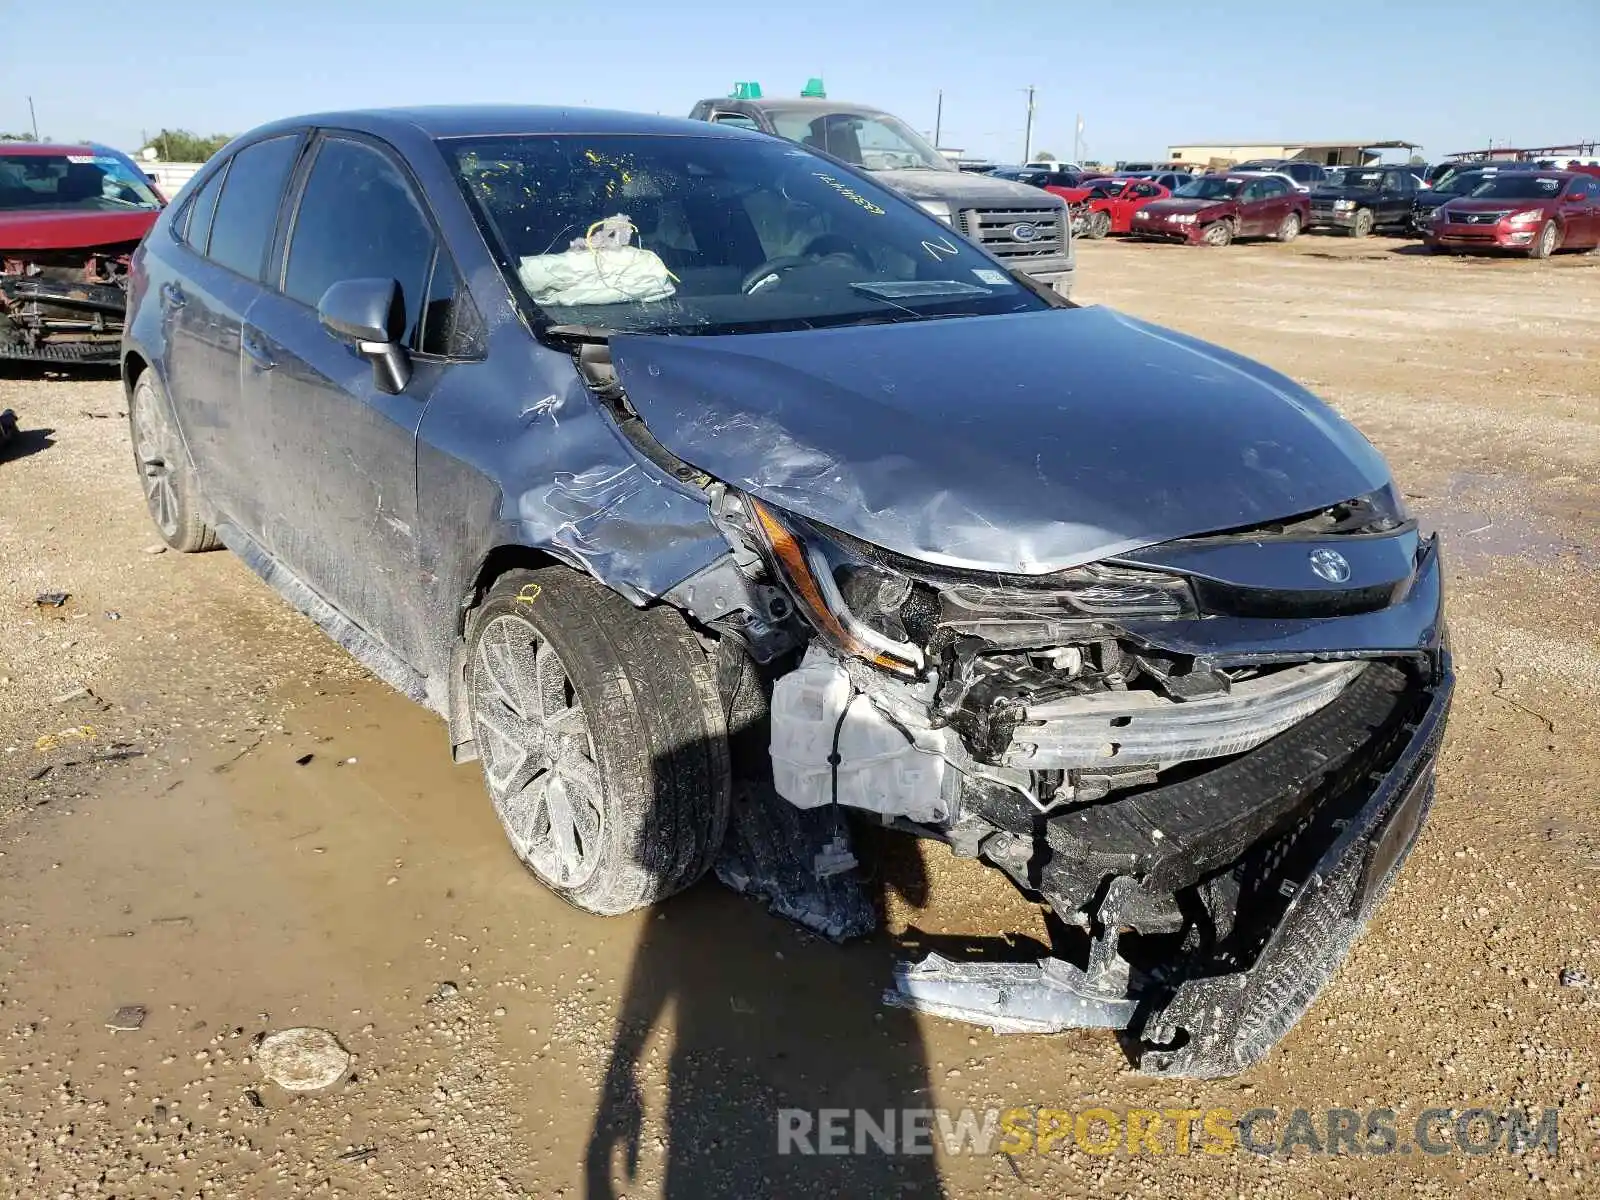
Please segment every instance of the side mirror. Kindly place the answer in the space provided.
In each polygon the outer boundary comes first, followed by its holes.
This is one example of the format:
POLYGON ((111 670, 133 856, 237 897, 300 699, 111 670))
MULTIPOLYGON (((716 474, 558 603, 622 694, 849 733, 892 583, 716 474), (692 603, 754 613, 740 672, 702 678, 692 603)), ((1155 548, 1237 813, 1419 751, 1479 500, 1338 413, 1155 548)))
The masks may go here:
POLYGON ((399 394, 412 377, 409 354, 399 339, 403 336, 405 312, 400 284, 394 279, 363 278, 339 281, 329 287, 318 304, 319 322, 331 335, 354 346, 357 351, 372 362, 375 388, 387 394, 399 394))

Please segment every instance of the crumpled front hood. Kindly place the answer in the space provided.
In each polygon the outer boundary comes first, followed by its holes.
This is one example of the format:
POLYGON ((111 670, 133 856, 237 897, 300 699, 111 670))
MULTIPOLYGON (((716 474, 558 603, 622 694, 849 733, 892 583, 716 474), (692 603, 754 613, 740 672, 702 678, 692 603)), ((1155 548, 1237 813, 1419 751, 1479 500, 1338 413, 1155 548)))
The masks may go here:
POLYGON ((1389 481, 1387 466, 1369 442, 1308 391, 1261 365, 1195 339, 1098 307, 773 334, 686 336, 618 335, 611 340, 613 361, 630 400, 656 439, 685 461, 743 491, 901 554, 953 566, 1035 575, 1169 540, 1308 512, 1366 493, 1389 481))
POLYGON ((138 210, 123 212, 99 212, 40 209, 0 211, 0 249, 13 251, 74 249, 137 242, 143 238, 161 214, 154 210, 138 210))

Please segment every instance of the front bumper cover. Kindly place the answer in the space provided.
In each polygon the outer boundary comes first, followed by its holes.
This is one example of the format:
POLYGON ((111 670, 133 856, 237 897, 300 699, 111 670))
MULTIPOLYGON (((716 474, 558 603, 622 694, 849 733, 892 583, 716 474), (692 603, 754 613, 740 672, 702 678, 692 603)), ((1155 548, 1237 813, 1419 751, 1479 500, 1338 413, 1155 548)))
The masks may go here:
POLYGON ((1146 1018, 1142 1037, 1146 1045, 1183 1043, 1170 1049, 1146 1048, 1139 1058, 1139 1069, 1151 1074, 1211 1078, 1235 1074, 1259 1061, 1297 1022, 1340 965, 1387 892, 1421 832, 1434 796, 1434 768, 1454 687, 1454 672, 1447 651, 1428 706, 1412 729, 1408 743, 1362 807, 1317 862, 1250 969, 1183 983, 1169 1002, 1146 1018))

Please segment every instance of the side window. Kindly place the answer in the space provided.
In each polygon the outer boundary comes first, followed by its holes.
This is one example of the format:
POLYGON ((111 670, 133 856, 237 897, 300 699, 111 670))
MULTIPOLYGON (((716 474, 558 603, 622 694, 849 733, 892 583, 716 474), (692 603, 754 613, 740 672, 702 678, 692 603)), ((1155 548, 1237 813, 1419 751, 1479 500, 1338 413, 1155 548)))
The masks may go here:
POLYGON ((187 207, 183 220, 184 224, 181 233, 182 240, 200 254, 205 255, 213 217, 229 164, 224 163, 202 187, 187 207))
POLYGON ((711 118, 712 123, 720 124, 760 132, 760 126, 751 118, 743 114, 731 113, 714 113, 711 118))
POLYGON ((1136 185, 1132 190, 1132 194, 1136 197, 1147 197, 1155 194, 1156 188, 1151 183, 1144 182, 1136 185))
POLYGON ((228 168, 211 226, 207 252, 209 258, 249 278, 259 278, 276 225, 281 196, 296 157, 298 138, 289 134, 249 145, 235 154, 228 168))
POLYGON ((435 258, 416 338, 411 347, 418 353, 442 357, 468 357, 476 354, 480 348, 481 323, 477 312, 447 253, 441 248, 435 258))
POLYGON ((367 144, 332 136, 322 142, 303 191, 288 248, 284 286, 287 295, 314 308, 331 285, 342 280, 362 278, 394 278, 400 283, 407 321, 400 340, 414 345, 435 247, 433 233, 402 174, 385 155, 367 144))
POLYGON ((1247 185, 1240 196, 1240 200, 1247 203, 1257 201, 1266 197, 1266 181, 1256 181, 1247 185))

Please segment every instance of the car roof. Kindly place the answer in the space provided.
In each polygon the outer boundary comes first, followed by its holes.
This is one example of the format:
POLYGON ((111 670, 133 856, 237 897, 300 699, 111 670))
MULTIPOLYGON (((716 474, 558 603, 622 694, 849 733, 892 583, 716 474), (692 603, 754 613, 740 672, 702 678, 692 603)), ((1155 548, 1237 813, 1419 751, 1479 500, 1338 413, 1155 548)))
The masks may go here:
POLYGON ((97 147, 86 144, 67 144, 32 142, 0 142, 0 154, 24 156, 33 156, 96 155, 103 152, 97 147))
POLYGON ((419 133, 430 138, 444 138, 522 134, 626 134, 660 136, 737 137, 759 136, 746 131, 689 119, 583 107, 518 105, 464 105, 349 110, 314 113, 276 121, 252 132, 320 126, 347 128, 380 136, 419 133))
POLYGON ((738 106, 769 110, 782 109, 801 111, 812 111, 822 114, 833 112, 844 112, 868 115, 888 115, 885 110, 873 105, 858 104, 829 98, 805 97, 764 97, 756 99, 741 99, 729 97, 721 97, 703 102, 715 105, 738 106))

